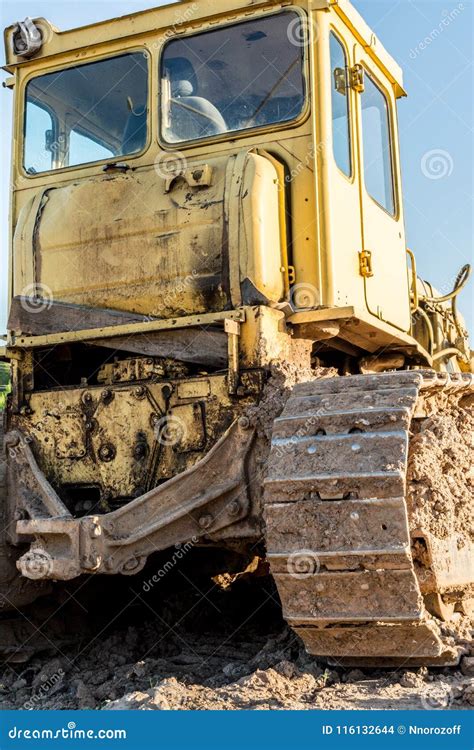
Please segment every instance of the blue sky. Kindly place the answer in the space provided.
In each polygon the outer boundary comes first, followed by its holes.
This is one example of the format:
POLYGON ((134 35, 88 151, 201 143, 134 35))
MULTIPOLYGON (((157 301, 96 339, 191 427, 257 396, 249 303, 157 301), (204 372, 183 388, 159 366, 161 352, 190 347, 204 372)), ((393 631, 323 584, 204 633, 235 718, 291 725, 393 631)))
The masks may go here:
MULTIPOLYGON (((450 290, 459 269, 473 258, 473 8, 473 0, 354 0, 354 4, 404 70, 409 98, 401 101, 399 110, 406 219, 409 246, 415 251, 420 275, 430 280, 444 293, 450 290)), ((61 30, 164 4, 156 0, 98 0, 93 3, 74 0, 17 0, 13 2, 3 0, 0 9, 0 19, 4 27, 27 16, 47 18, 61 30)), ((2 180, 0 202, 1 219, 0 250, 0 332, 5 329, 7 228, 8 224, 8 183, 11 129, 11 92, 0 88, 1 146, 1 170, 2 180)), ((460 308, 474 332, 474 289, 472 281, 470 288, 461 295, 460 308)))

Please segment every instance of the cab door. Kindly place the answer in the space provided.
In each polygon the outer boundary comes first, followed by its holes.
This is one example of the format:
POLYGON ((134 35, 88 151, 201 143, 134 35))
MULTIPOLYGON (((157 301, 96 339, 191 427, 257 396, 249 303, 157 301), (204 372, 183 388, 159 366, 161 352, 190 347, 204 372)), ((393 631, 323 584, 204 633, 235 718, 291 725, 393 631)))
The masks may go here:
POLYGON ((326 233, 325 256, 332 263, 331 276, 327 284, 329 291, 325 304, 341 307, 353 305, 358 308, 364 304, 364 282, 358 272, 358 251, 362 248, 359 163, 357 155, 357 134, 355 114, 355 94, 350 85, 350 71, 353 64, 352 55, 355 39, 343 21, 334 14, 328 23, 327 42, 322 50, 321 43, 318 67, 323 83, 321 87, 321 101, 318 108, 322 121, 320 141, 325 147, 319 150, 322 193, 325 197, 323 225, 326 233))
POLYGON ((360 272, 364 279, 366 304, 371 314, 405 332, 410 331, 410 296, 407 265, 406 244, 402 202, 395 95, 392 86, 361 46, 355 44, 355 67, 352 72, 357 92, 356 112, 358 129, 360 194, 361 198, 362 244, 360 256, 360 272))

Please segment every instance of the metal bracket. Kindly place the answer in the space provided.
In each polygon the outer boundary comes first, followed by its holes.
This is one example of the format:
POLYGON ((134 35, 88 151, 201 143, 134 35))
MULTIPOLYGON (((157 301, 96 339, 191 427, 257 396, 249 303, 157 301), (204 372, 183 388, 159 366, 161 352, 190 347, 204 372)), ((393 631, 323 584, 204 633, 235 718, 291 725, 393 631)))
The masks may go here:
POLYGON ((170 170, 170 174, 166 177, 165 186, 165 193, 169 193, 176 179, 180 177, 185 180, 189 187, 195 187, 199 188, 206 187, 210 187, 212 184, 213 168, 207 164, 205 165, 200 165, 190 169, 179 168, 179 167, 174 170, 170 170))
POLYGON ((251 504, 248 490, 247 457, 254 443, 255 431, 247 418, 235 421, 224 435, 202 460, 184 472, 113 512, 100 516, 73 518, 67 511, 65 516, 57 506, 59 499, 52 503, 54 492, 36 465, 36 481, 41 481, 48 497, 48 508, 44 502, 37 507, 30 501, 28 507, 29 519, 17 521, 16 530, 19 537, 35 537, 32 547, 16 564, 24 577, 35 579, 70 580, 85 573, 134 575, 143 568, 149 555, 177 544, 196 543, 201 539, 212 540, 235 536, 234 526, 243 521, 251 513, 251 504), (225 477, 221 472, 226 467, 225 477))
POLYGON ((70 516, 70 513, 44 475, 37 463, 31 448, 31 441, 18 430, 13 430, 5 435, 5 444, 9 458, 8 484, 9 494, 17 498, 21 507, 31 513, 43 515, 70 516))

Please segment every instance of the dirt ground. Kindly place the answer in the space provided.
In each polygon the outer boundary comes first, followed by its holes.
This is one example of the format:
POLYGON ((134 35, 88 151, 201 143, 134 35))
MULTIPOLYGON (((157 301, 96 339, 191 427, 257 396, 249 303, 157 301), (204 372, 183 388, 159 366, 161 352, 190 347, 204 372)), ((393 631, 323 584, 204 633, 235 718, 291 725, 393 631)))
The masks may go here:
MULTIPOLYGON (((82 584, 56 616, 68 618, 71 606, 82 613, 83 632, 70 632, 72 643, 47 650, 27 663, 4 666, 0 675, 0 709, 198 710, 365 709, 467 709, 474 704, 473 659, 466 658, 458 668, 436 669, 361 670, 330 666, 307 655, 300 641, 282 622, 276 591, 269 577, 239 581, 227 590, 211 582, 191 580, 190 571, 196 562, 189 560, 170 573, 166 580, 147 590, 151 568, 140 583, 114 594, 115 610, 108 615, 106 628, 95 612, 101 593, 82 584)), ((465 641, 466 653, 474 655, 465 641)))

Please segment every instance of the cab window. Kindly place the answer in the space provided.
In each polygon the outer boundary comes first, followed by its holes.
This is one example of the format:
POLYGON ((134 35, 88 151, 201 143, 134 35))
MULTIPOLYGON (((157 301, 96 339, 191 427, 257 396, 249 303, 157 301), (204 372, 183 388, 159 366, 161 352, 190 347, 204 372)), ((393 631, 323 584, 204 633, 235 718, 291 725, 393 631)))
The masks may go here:
POLYGON ((52 152, 47 142, 48 134, 52 134, 54 129, 54 123, 51 113, 34 102, 30 100, 27 105, 27 111, 25 135, 25 164, 29 165, 28 169, 37 172, 45 171, 51 169, 52 159, 52 152))
POLYGON ((365 89, 362 95, 363 141, 365 185, 370 196, 381 206, 391 214, 395 215, 395 206, 392 153, 391 145, 389 104, 385 95, 368 73, 365 77, 365 89))
POLYGON ((168 143, 174 144, 293 121, 301 114, 305 100, 304 66, 305 24, 300 14, 290 11, 170 41, 165 47, 161 61, 162 138, 168 143))
POLYGON ((24 168, 30 174, 85 164, 110 158, 131 155, 142 151, 147 141, 147 116, 148 78, 146 58, 142 52, 122 55, 92 63, 83 64, 34 78, 29 81, 26 90, 26 114, 24 130, 24 168))
POLYGON ((337 166, 348 177, 352 177, 352 165, 350 123, 350 113, 347 56, 344 47, 335 34, 331 33, 330 40, 332 109, 333 153, 337 166))

